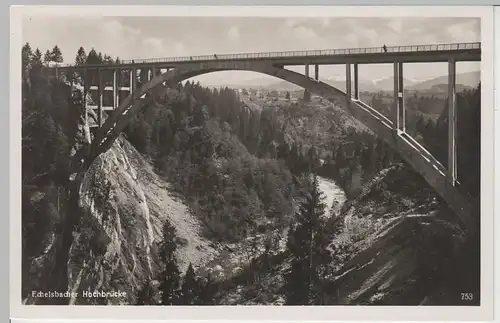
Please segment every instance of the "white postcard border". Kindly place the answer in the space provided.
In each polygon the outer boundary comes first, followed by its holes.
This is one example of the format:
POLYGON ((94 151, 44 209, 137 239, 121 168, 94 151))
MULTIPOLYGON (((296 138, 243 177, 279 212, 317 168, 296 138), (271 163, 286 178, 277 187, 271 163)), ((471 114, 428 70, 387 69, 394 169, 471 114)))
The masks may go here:
POLYGON ((488 320, 493 318, 493 179, 493 119, 493 60, 494 54, 493 7, 483 7, 408 6, 400 7, 336 7, 319 6, 315 7, 297 6, 270 7, 206 6, 22 6, 11 7, 10 106, 10 263, 10 298, 11 318, 70 319, 119 319, 205 320, 237 320, 241 321, 266 320, 292 321, 355 320, 488 320), (21 63, 22 31, 21 15, 41 15, 144 16, 227 16, 308 17, 389 17, 402 16, 425 17, 481 17, 482 56, 481 67, 481 168, 481 301, 481 306, 434 306, 428 307, 406 306, 323 306, 319 307, 289 306, 284 307, 262 306, 114 306, 25 306, 21 304, 21 146, 21 63))

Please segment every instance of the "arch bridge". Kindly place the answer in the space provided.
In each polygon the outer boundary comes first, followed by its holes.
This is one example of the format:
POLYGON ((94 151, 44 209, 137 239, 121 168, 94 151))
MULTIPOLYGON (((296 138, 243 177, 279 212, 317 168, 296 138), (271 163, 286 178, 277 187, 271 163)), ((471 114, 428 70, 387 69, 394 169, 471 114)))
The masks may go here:
POLYGON ((74 158, 79 162, 83 160, 89 165, 99 154, 109 149, 114 141, 127 125, 130 116, 138 112, 146 103, 141 98, 156 86, 164 84, 174 84, 195 76, 218 71, 239 70, 258 72, 279 78, 295 84, 305 89, 305 96, 314 93, 336 103, 364 124, 388 144, 426 180, 457 214, 469 230, 475 229, 476 222, 474 218, 471 203, 457 190, 457 152, 456 148, 457 130, 456 80, 456 63, 460 61, 481 61, 481 43, 458 43, 456 44, 422 45, 322 50, 212 55, 146 59, 122 61, 118 63, 79 66, 61 65, 49 68, 58 78, 61 74, 72 75, 76 72, 83 76, 84 93, 91 92, 96 99, 92 105, 84 94, 85 117, 89 110, 97 110, 97 121, 94 138, 90 146, 77 152, 74 158), (428 151, 414 139, 407 134, 405 127, 405 111, 403 89, 403 67, 405 63, 424 63, 446 62, 448 66, 448 158, 447 165, 443 165, 428 151), (363 64, 383 64, 393 64, 394 80, 394 103, 390 118, 360 100, 359 90, 358 67, 363 64), (346 69, 346 92, 319 81, 319 66, 326 65, 344 65, 346 69), (305 65, 305 75, 284 69, 284 66, 305 65), (314 79, 309 76, 309 65, 315 65, 314 79), (107 113, 108 117, 104 120, 103 113, 107 113))

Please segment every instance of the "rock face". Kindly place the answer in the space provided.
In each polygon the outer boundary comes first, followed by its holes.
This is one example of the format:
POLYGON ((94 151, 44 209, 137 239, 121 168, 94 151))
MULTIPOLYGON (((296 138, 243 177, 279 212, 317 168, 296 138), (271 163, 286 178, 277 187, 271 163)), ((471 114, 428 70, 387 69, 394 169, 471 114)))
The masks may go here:
MULTIPOLYGON (((85 175, 80 191, 80 206, 84 213, 78 229, 74 233, 74 239, 69 252, 68 269, 68 289, 80 292, 84 290, 119 291, 126 291, 127 295, 124 299, 110 297, 109 302, 116 304, 134 304, 137 288, 144 282, 155 278, 159 272, 158 244, 162 238, 162 229, 164 221, 170 221, 176 229, 179 244, 178 257, 183 272, 191 262, 196 266, 205 261, 213 252, 208 241, 200 237, 198 221, 192 217, 188 208, 178 199, 172 198, 167 184, 160 179, 137 151, 124 139, 120 137, 109 151, 99 156, 85 175)), ((78 304, 96 303, 91 299, 72 299, 71 303, 78 304)))
POLYGON ((449 286, 456 285, 453 266, 459 262, 474 261, 464 251, 464 233, 456 223, 454 218, 447 210, 439 210, 438 204, 432 201, 406 197, 401 189, 397 191, 391 190, 392 181, 410 176, 406 170, 395 167, 384 171, 370 183, 366 185, 362 194, 345 205, 339 231, 332 244, 341 256, 346 255, 335 277, 327 289, 332 296, 330 303, 342 304, 415 305, 422 304, 455 304, 460 293, 452 290, 449 286))

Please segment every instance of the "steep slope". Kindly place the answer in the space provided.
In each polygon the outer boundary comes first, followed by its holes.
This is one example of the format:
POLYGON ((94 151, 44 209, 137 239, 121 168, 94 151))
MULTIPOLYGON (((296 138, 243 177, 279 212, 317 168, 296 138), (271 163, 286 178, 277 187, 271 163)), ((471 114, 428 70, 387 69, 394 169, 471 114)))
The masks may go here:
MULTIPOLYGON (((82 184, 80 205, 85 214, 74 237, 70 252, 68 279, 69 288, 74 291, 91 290, 99 289, 105 291, 119 290, 128 292, 126 299, 109 299, 113 303, 133 303, 137 288, 144 282, 155 277, 159 269, 159 260, 157 254, 158 243, 162 238, 162 227, 165 220, 171 222, 176 229, 179 244, 178 257, 183 271, 190 262, 196 265, 202 264, 215 251, 209 245, 208 241, 199 236, 199 224, 192 216, 188 208, 179 199, 172 197, 167 184, 152 171, 151 167, 133 147, 121 137, 109 151, 98 157, 86 174, 82 184)), ((71 303, 80 304, 88 302, 88 300, 73 299, 71 303)))
MULTIPOLYGON (((365 186, 363 193, 345 205, 339 230, 333 241, 332 246, 339 256, 339 269, 332 281, 326 288, 331 296, 331 301, 340 304, 382 304, 416 305, 421 303, 430 304, 461 304, 459 288, 470 288, 475 283, 461 283, 463 273, 461 269, 451 269, 458 263, 474 262, 474 257, 464 252, 464 232, 457 226, 455 216, 448 210, 441 210, 435 200, 416 196, 409 197, 397 189, 400 178, 415 176, 410 171, 403 168, 395 167, 382 172, 373 180, 365 186)), ((477 278, 470 276, 471 282, 477 278)), ((470 270, 468 276, 474 271, 470 270)))

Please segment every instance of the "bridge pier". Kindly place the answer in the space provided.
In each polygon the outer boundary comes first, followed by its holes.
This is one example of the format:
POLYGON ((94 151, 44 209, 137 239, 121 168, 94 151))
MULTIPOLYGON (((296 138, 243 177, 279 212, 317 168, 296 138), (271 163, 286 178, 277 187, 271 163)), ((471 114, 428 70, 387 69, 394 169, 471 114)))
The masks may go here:
POLYGON ((315 66, 315 80, 318 81, 319 81, 319 66, 317 63, 315 66))
POLYGON ((130 76, 131 77, 130 82, 130 94, 134 94, 132 93, 136 90, 137 84, 137 70, 134 66, 134 68, 132 68, 130 76))
POLYGON ((161 70, 156 67, 157 66, 153 66, 152 69, 152 78, 153 78, 161 74, 161 70))
POLYGON ((103 123, 102 120, 102 116, 103 116, 102 112, 103 104, 103 82, 101 69, 98 68, 97 70, 98 78, 98 127, 101 127, 103 123))
POLYGON ((347 107, 350 108, 351 104, 351 97, 352 99, 351 92, 351 86, 352 88, 351 79, 351 65, 350 63, 346 63, 346 93, 347 107))
POLYGON ((118 89, 117 79, 117 75, 119 72, 119 70, 118 69, 114 69, 113 72, 113 110, 114 110, 118 107, 119 101, 118 93, 117 89, 118 89))
POLYGON ((406 113, 404 101, 404 81, 403 74, 404 76, 403 67, 403 63, 399 61, 398 66, 398 97, 399 119, 399 129, 404 132, 406 131, 406 113))
MULTIPOLYGON (((311 95, 311 94, 307 89, 305 90, 304 91, 304 98, 303 96, 304 101, 310 101, 311 95)), ((309 65, 307 62, 305 65, 305 75, 308 79, 309 77, 309 65)))
POLYGON ((148 68, 147 71, 147 78, 148 82, 152 80, 154 77, 154 67, 150 67, 152 68, 148 68))
POLYGON ((448 63, 448 159, 447 176, 449 181, 452 186, 456 186, 457 174, 457 151, 456 147, 457 129, 457 115, 456 92, 456 63, 455 59, 450 59, 448 63))
POLYGON ((87 103, 88 83, 88 77, 87 68, 83 68, 83 81, 82 79, 83 87, 83 97, 84 115, 85 124, 88 124, 88 116, 87 103))
POLYGON ((393 130, 405 132, 405 117, 404 94, 404 90, 403 67, 403 62, 394 62, 394 95, 393 116, 392 120, 393 124, 393 130))
POLYGON ((70 91, 71 95, 73 95, 74 87, 75 89, 74 84, 74 79, 73 75, 74 75, 72 71, 71 76, 70 80, 69 78, 70 86, 70 91))
POLYGON ((141 68, 139 74, 139 81, 141 85, 142 85, 148 82, 149 78, 149 70, 146 68, 141 68))
POLYGON ((356 62, 354 65, 354 98, 357 100, 359 100, 359 87, 358 70, 358 65, 356 62))

